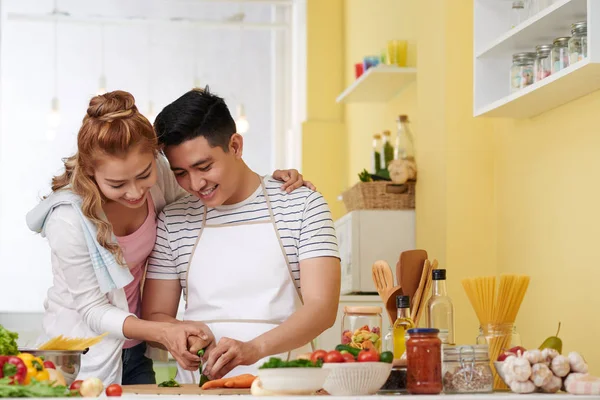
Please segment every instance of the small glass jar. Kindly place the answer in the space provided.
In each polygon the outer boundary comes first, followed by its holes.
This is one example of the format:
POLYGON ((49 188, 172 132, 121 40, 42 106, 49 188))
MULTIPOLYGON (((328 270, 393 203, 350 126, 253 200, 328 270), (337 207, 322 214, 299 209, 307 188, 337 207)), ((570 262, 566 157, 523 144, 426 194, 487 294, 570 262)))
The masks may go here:
POLYGON ((547 77, 551 75, 552 71, 552 63, 550 55, 553 46, 549 44, 545 45, 540 45, 536 46, 536 57, 534 63, 534 82, 538 82, 547 77))
MULTIPOLYGON (((499 324, 489 324, 482 327, 484 336, 488 346, 489 346, 489 355, 490 359, 495 361, 502 352, 510 349, 516 345, 512 343, 515 327, 513 323, 501 323, 499 324)), ((503 381, 497 376, 497 372, 494 370, 494 390, 502 390, 507 388, 503 381)))
POLYGON ((444 356, 443 365, 443 383, 444 393, 449 394, 488 393, 493 392, 493 387, 494 379, 492 370, 490 365, 487 345, 476 345, 474 346, 445 347, 443 352, 444 356))
POLYGON ((524 53, 518 53, 513 55, 513 62, 511 68, 511 94, 534 83, 534 73, 533 69, 535 57, 536 57, 535 53, 526 52, 524 53))
POLYGON ((551 52, 552 66, 552 74, 554 74, 569 66, 569 60, 568 43, 571 37, 562 37, 554 40, 553 47, 551 52))
POLYGON ((341 343, 362 349, 374 348, 381 352, 382 307, 345 306, 342 326, 342 332, 341 343))
POLYGON ((384 337, 383 339, 382 346, 383 351, 389 351, 393 353, 394 348, 393 341, 393 328, 394 327, 390 326, 387 333, 384 337))
POLYGON ((571 30, 572 36, 568 42, 569 61, 570 65, 582 60, 587 57, 587 22, 583 21, 572 24, 572 28, 571 30))
POLYGON ((435 395, 441 393, 443 388, 442 383, 441 348, 442 343, 438 336, 440 330, 428 328, 417 328, 408 330, 409 338, 406 344, 407 362, 407 391, 411 394, 430 394, 435 395))

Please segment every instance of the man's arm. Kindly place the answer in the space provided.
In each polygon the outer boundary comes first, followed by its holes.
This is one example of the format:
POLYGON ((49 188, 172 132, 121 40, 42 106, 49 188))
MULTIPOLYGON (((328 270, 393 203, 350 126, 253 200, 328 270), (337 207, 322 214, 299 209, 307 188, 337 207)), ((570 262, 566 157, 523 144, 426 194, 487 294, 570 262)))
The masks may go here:
POLYGON ((150 279, 146 279, 144 286, 144 290, 142 304, 142 318, 149 321, 172 322, 179 322, 176 318, 182 290, 179 280, 150 279))
POLYGON ((336 320, 340 293, 341 268, 339 259, 332 257, 320 257, 300 261, 301 281, 304 304, 284 322, 277 327, 248 342, 242 342, 227 338, 221 339, 214 350, 209 353, 208 361, 203 372, 213 378, 222 377, 238 365, 250 365, 267 356, 286 352, 300 347, 310 342, 325 330, 332 326, 336 320))

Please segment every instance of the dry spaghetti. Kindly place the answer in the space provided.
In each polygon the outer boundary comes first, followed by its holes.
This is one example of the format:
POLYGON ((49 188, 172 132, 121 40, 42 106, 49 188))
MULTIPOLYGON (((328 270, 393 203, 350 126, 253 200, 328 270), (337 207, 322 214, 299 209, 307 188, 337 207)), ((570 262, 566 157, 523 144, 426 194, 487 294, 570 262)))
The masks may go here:
POLYGON ((100 342, 108 333, 103 334, 95 337, 89 338, 67 338, 62 335, 53 338, 38 347, 39 350, 77 350, 81 351, 94 345, 100 342))
MULTIPOLYGON (((490 359, 492 364, 503 350, 511 347, 512 329, 530 281, 530 277, 523 275, 501 275, 499 285, 496 289, 496 277, 483 277, 469 278, 462 280, 463 287, 473 307, 488 342, 490 359)), ((507 388, 493 368, 494 372, 494 389, 507 388)))

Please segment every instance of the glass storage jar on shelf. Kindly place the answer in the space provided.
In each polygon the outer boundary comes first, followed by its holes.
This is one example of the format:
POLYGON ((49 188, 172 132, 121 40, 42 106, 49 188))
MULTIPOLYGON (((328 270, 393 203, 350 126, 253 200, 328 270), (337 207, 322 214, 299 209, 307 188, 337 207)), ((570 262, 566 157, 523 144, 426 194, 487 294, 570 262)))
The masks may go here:
POLYGON ((381 352, 382 308, 369 306, 345 306, 342 326, 342 332, 341 343, 349 345, 358 348, 374 348, 381 352))
POLYGON ((494 380, 489 358, 488 349, 488 345, 477 345, 473 346, 445 347, 443 351, 443 369, 442 367, 444 393, 449 394, 488 393, 493 392, 493 384, 494 380))
POLYGON ((430 394, 435 395, 441 393, 443 388, 442 383, 441 348, 442 343, 438 336, 440 330, 429 328, 416 328, 408 330, 409 338, 406 343, 407 365, 407 391, 411 394, 430 394))
POLYGON ((587 22, 583 21, 572 24, 572 28, 571 30, 572 36, 568 42, 568 46, 569 60, 570 65, 582 60, 587 57, 587 22))
POLYGON ((552 66, 552 75, 568 67, 569 65, 568 43, 571 37, 562 37, 554 40, 553 47, 551 52, 552 66))
POLYGON ((534 83, 534 74, 533 67, 536 54, 531 52, 525 52, 521 53, 513 54, 513 61, 510 73, 510 84, 511 94, 534 83))
POLYGON ((550 55, 553 46, 549 44, 544 45, 540 45, 536 46, 536 57, 534 63, 534 82, 537 82, 551 75, 552 67, 552 63, 550 55))

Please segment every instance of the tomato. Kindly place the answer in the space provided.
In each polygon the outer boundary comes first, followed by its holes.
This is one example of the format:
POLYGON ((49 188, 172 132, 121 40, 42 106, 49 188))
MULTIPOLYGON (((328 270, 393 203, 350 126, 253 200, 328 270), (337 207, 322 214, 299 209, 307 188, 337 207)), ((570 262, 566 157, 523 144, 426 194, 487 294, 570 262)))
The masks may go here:
POLYGON ((55 364, 51 361, 45 361, 44 360, 43 365, 46 369, 56 369, 56 368, 55 364))
POLYGON ((334 350, 329 352, 328 352, 324 360, 325 363, 340 363, 344 362, 344 358, 342 354, 338 351, 334 350))
POLYGON ((313 363, 316 363, 318 359, 324 360, 327 354, 328 353, 324 350, 316 350, 313 354, 312 352, 311 358, 310 358, 313 363))
POLYGON ((71 384, 69 389, 79 391, 81 385, 83 381, 81 380, 76 380, 71 384))
POLYGON ((357 360, 355 360, 353 355, 349 353, 345 353, 341 356, 343 356, 344 362, 354 362, 357 360))
POLYGON ((106 396, 113 397, 120 397, 122 394, 122 387, 118 384, 110 384, 106 389, 106 396))
POLYGON ((393 353, 389 351, 385 351, 380 354, 380 361, 386 363, 392 363, 393 361, 393 353))
POLYGON ((358 361, 361 362, 378 362, 380 359, 379 354, 375 351, 366 351, 364 350, 359 353, 358 357, 358 361))

